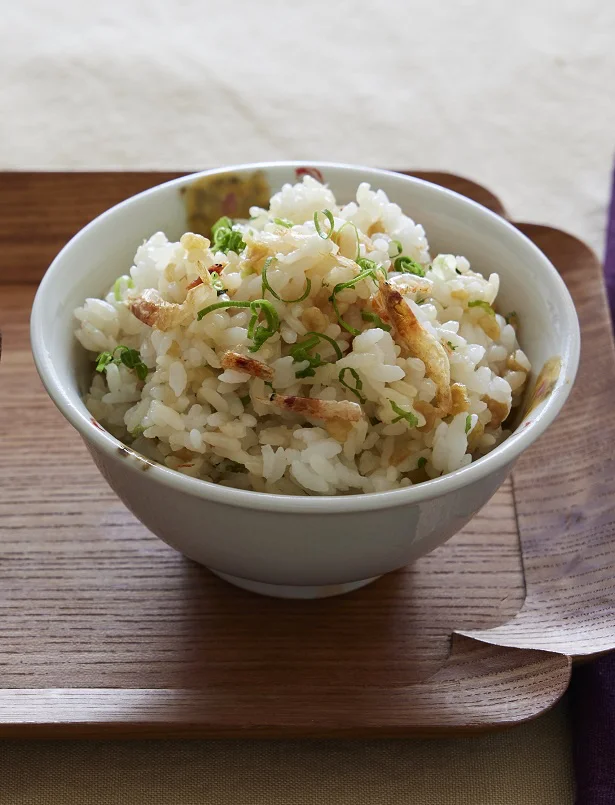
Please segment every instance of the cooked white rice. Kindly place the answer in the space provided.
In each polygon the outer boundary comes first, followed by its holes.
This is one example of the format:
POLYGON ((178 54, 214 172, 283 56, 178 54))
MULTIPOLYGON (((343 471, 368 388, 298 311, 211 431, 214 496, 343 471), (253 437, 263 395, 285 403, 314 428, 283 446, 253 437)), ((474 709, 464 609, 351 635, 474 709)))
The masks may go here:
POLYGON ((361 183, 354 201, 340 208, 330 189, 308 176, 299 184, 285 186, 271 198, 269 210, 252 208, 250 221, 233 223, 247 247, 214 253, 207 238, 189 233, 172 243, 159 231, 138 248, 129 276, 122 277, 103 299, 88 298, 74 313, 80 323, 75 336, 94 358, 121 345, 138 351, 144 365, 139 373, 123 363, 118 349, 102 371, 95 371, 85 405, 110 432, 147 457, 187 475, 233 487, 272 493, 322 495, 382 491, 414 484, 459 469, 494 448, 509 434, 501 425, 521 399, 531 365, 517 342, 515 327, 490 309, 500 288, 497 272, 486 278, 471 270, 467 259, 445 253, 431 261, 425 231, 384 195, 361 183), (420 322, 419 337, 448 362, 454 403, 447 411, 437 404, 438 379, 431 366, 412 352, 383 301, 380 287, 386 273, 389 287, 401 292, 407 316, 420 322), (198 319, 197 312, 219 302, 264 299, 272 304, 280 325, 256 352, 249 308, 218 308, 198 319), (273 369, 271 384, 236 368, 221 368, 228 350, 252 358, 273 369), (318 418, 283 410, 270 402, 272 394, 326 401, 318 418), (294 359, 290 350, 313 330, 334 339, 343 357, 339 360, 332 345, 323 338, 307 354, 321 356, 321 366, 294 359), (362 270, 354 259, 368 258, 380 267, 370 276, 334 295, 342 325, 329 299, 335 286, 353 279, 362 270), (423 267, 425 277, 395 271, 395 255, 400 251, 423 267), (345 421, 332 401, 346 401, 360 405, 358 421, 345 421), (262 286, 262 270, 268 257, 267 280, 281 300, 300 298, 310 281, 309 295, 301 301, 284 303, 262 286), (336 222, 333 237, 326 237, 331 225, 321 211, 330 210, 336 222), (217 263, 220 281, 212 288, 210 269, 217 263), (320 235, 315 227, 314 212, 319 213, 320 235))

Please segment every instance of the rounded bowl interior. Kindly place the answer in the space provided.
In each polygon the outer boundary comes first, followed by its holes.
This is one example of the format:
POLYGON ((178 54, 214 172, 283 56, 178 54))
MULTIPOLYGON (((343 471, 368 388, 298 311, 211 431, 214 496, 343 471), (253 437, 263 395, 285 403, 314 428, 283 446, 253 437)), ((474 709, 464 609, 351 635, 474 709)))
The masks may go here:
MULTIPOLYGON (((499 311, 517 311, 521 324, 521 345, 537 370, 551 357, 560 356, 562 369, 556 387, 514 434, 488 455, 455 472, 416 486, 387 492, 335 497, 292 497, 237 490, 194 479, 156 464, 147 478, 197 496, 234 506, 289 512, 336 513, 397 507, 438 497, 508 466, 540 435, 561 409, 575 377, 579 355, 579 329, 575 309, 564 283, 550 262, 529 239, 500 217, 460 195, 427 182, 386 171, 326 163, 303 163, 319 169, 341 203, 352 199, 360 182, 367 181, 375 188, 382 188, 407 214, 425 227, 432 256, 446 251, 466 256, 474 269, 486 274, 496 271, 502 281, 497 303, 499 311)), ((128 270, 139 243, 161 229, 171 239, 178 239, 187 227, 182 188, 206 173, 247 173, 262 169, 273 192, 296 178, 297 163, 267 163, 233 167, 182 178, 148 190, 110 209, 78 233, 57 256, 40 284, 33 307, 31 325, 32 347, 37 367, 46 388, 59 409, 93 447, 109 454, 117 450, 118 440, 95 426, 82 400, 91 379, 92 366, 74 336, 73 310, 88 296, 102 296, 117 277, 128 270)))

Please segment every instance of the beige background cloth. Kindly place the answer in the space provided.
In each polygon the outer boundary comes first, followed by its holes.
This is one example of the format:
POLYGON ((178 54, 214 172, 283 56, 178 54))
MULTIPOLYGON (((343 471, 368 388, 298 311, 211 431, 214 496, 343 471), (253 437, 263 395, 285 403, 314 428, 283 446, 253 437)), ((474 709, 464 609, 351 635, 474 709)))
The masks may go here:
MULTIPOLYGON (((615 5, 599 0, 442 1, 280 0, 211 2, 191 0, 108 0, 100 5, 77 0, 0 0, 0 169, 192 169, 251 160, 326 159, 390 167, 449 170, 472 178, 494 189, 517 219, 553 224, 579 235, 601 253, 615 128, 615 5)), ((563 705, 537 721, 505 733, 464 740, 360 742, 260 742, 0 743, 0 800, 11 805, 241 803, 392 803, 495 805, 572 803, 570 736, 563 705)))

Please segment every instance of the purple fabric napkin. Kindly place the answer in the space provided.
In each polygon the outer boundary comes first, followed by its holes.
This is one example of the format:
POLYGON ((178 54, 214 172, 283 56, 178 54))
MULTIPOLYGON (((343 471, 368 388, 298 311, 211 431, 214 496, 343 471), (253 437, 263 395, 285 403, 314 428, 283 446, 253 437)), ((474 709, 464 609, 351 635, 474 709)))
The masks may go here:
POLYGON ((615 325, 615 170, 613 176, 611 199, 607 224, 606 251, 604 273, 612 319, 615 325))
MULTIPOLYGON (((577 791, 575 805, 615 805, 615 652, 577 667, 574 671, 570 690, 573 726, 573 751, 577 791)), ((607 228, 606 258, 604 271, 612 319, 615 324, 615 172, 607 228)))

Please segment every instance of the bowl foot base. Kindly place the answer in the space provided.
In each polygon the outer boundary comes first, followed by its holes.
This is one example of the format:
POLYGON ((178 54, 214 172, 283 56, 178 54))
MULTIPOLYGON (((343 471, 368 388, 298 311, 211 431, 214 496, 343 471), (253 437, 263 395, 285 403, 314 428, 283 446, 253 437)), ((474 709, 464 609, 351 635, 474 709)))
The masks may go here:
POLYGON ((236 586, 251 592, 272 597, 292 599, 314 599, 330 597, 348 593, 361 588, 376 580, 379 576, 343 584, 306 586, 300 585, 279 585, 249 580, 217 571, 210 568, 210 571, 220 578, 236 586))

